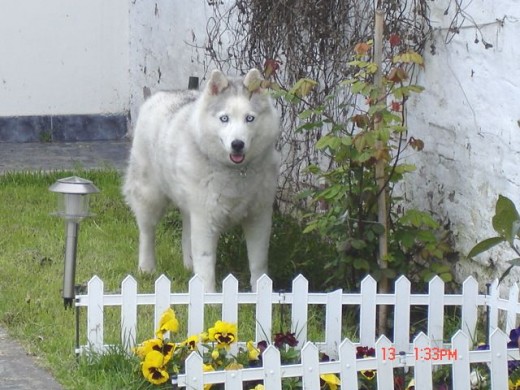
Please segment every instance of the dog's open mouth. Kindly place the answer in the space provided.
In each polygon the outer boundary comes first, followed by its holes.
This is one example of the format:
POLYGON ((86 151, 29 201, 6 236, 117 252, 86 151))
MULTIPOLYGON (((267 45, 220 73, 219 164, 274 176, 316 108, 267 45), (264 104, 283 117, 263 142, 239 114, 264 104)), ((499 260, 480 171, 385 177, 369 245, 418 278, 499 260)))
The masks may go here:
POLYGON ((238 164, 242 163, 244 161, 245 157, 246 156, 242 153, 234 153, 230 154, 230 159, 233 163, 238 164))

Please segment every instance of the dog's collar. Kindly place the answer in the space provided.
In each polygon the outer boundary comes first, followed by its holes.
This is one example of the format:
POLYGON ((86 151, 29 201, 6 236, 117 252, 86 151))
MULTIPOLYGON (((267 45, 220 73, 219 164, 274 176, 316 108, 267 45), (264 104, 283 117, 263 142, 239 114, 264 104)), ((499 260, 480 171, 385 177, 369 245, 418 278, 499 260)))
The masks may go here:
POLYGON ((247 175, 248 170, 248 166, 246 164, 245 166, 239 167, 236 168, 236 169, 241 177, 246 177, 247 175))

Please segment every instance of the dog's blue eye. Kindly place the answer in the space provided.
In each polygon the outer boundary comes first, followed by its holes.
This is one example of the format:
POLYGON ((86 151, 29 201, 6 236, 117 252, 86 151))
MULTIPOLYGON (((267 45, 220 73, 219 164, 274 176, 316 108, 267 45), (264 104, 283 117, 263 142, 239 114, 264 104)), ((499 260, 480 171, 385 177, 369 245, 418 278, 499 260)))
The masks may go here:
POLYGON ((229 117, 227 115, 223 115, 219 117, 220 121, 224 123, 227 123, 229 121, 229 117))
POLYGON ((246 118, 246 122, 253 122, 255 119, 255 117, 251 115, 247 115, 246 118))

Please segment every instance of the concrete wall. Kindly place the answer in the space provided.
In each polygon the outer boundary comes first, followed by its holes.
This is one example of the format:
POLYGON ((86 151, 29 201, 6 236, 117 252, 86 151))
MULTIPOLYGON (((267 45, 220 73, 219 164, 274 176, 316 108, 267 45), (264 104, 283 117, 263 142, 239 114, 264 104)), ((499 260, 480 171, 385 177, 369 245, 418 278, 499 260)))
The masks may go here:
MULTIPOLYGON (((426 67, 419 77, 419 83, 427 90, 411 102, 408 115, 411 134, 424 140, 425 150, 414 154, 409 159, 418 166, 418 171, 410 179, 406 187, 406 197, 410 203, 436 212, 451 222, 451 228, 456 232, 456 243, 462 254, 466 254, 476 242, 495 235, 490 224, 498 194, 506 195, 520 207, 520 75, 518 38, 520 34, 520 7, 515 0, 492 1, 484 0, 463 1, 467 19, 460 17, 456 20, 460 33, 453 35, 447 30, 454 17, 452 0, 432 1, 432 22, 436 29, 432 43, 436 54, 426 53, 426 67), (493 45, 486 50, 483 40, 493 45), (448 15, 443 14, 451 2, 448 15), (444 42, 451 37, 451 43, 444 42)), ((482 279, 482 270, 489 275, 502 271, 505 266, 503 261, 512 258, 506 253, 493 252, 493 259, 502 261, 498 268, 489 259, 489 254, 483 255, 477 260, 481 267, 475 267, 475 262, 464 261, 459 264, 461 276, 471 274, 482 279)))

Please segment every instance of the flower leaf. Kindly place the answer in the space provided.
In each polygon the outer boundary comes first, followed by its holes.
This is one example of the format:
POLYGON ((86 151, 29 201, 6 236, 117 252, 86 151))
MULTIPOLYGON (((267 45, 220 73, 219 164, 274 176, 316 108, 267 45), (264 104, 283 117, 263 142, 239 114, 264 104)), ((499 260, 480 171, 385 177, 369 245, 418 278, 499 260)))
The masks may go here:
POLYGON ((471 258, 481 253, 486 251, 495 246, 501 243, 506 241, 504 237, 500 236, 496 237, 494 237, 486 239, 480 242, 473 247, 468 254, 467 257, 471 258))
POLYGON ((492 219, 492 224, 495 231, 500 235, 505 238, 510 245, 513 245, 514 238, 517 234, 518 222, 520 220, 520 216, 513 202, 505 196, 499 195, 496 205, 496 212, 492 219))

